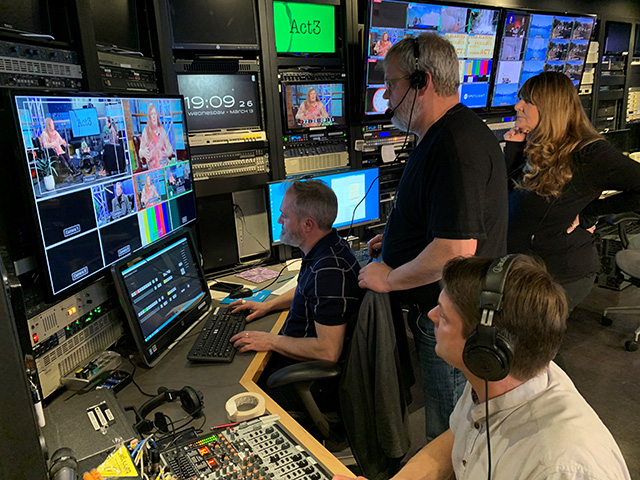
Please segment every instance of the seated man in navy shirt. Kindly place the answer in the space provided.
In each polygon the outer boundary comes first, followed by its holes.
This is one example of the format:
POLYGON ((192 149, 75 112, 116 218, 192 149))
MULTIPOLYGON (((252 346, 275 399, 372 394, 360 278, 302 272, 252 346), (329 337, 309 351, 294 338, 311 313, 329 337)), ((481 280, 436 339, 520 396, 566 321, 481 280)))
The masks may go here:
POLYGON ((320 180, 294 181, 288 187, 280 208, 281 215, 278 221, 282 226, 282 243, 300 248, 303 254, 298 283, 295 288, 272 300, 262 303, 250 301, 233 303, 235 311, 250 310, 247 321, 251 321, 274 311, 289 309, 288 315, 279 335, 255 331, 239 333, 230 339, 240 352, 255 351, 272 351, 278 353, 269 361, 269 370, 299 361, 314 360, 325 360, 337 362, 341 356, 348 319, 357 313, 364 292, 358 287, 359 265, 348 243, 340 237, 332 226, 337 214, 337 197, 330 187, 320 180))

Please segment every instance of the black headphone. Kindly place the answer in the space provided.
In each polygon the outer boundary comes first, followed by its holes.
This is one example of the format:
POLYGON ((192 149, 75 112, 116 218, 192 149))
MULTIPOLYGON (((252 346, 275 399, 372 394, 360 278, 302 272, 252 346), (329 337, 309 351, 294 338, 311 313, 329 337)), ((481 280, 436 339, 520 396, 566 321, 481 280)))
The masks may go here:
POLYGON ((412 37, 413 43, 413 47, 415 60, 415 64, 414 71, 410 76, 409 80, 411 87, 417 90, 424 88, 427 84, 428 79, 425 71, 419 70, 418 66, 420 55, 420 51, 418 38, 412 37))
POLYGON ((180 390, 167 389, 166 387, 158 387, 158 395, 152 398, 142 405, 136 413, 137 419, 135 426, 136 430, 141 434, 150 434, 154 427, 158 428, 161 432, 168 433, 167 417, 162 413, 157 411, 154 417, 154 422, 145 418, 149 413, 165 403, 173 402, 179 398, 180 400, 182 409, 194 418, 200 417, 204 406, 202 393, 189 386, 185 386, 180 390))
POLYGON ((497 327, 492 324, 495 312, 501 311, 506 278, 516 255, 507 255, 492 262, 484 279, 479 303, 479 307, 482 312, 481 320, 476 329, 467 340, 463 352, 463 360, 465 365, 473 375, 487 381, 498 381, 506 377, 510 371, 513 357, 513 350, 507 339, 502 335, 497 327))

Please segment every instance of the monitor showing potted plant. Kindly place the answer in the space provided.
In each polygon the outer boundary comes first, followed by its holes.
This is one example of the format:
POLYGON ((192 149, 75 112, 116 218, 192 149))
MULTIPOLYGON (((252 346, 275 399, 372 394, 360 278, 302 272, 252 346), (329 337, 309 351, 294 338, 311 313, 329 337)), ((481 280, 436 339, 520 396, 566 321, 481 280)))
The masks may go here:
POLYGON ((54 175, 57 176, 57 172, 55 168, 55 164, 57 161, 57 157, 45 155, 43 158, 36 158, 36 168, 38 172, 39 177, 43 179, 46 190, 53 190, 55 187, 55 180, 54 175))

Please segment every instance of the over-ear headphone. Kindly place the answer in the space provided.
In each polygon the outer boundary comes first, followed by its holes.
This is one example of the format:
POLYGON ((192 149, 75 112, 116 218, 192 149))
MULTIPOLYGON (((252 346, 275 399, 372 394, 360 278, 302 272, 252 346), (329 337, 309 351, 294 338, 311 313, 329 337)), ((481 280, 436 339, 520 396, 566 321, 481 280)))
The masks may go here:
POLYGON ((202 393, 189 386, 185 386, 180 390, 167 389, 166 387, 159 387, 157 395, 143 404, 137 412, 137 422, 135 425, 136 430, 141 434, 149 434, 156 426, 161 432, 168 432, 166 416, 157 411, 153 421, 146 419, 146 417, 149 413, 165 403, 173 402, 179 398, 180 400, 182 409, 188 414, 195 418, 200 416, 204 406, 202 393))
POLYGON ((414 71, 411 75, 409 80, 411 87, 417 90, 421 89, 427 85, 427 75, 425 71, 419 70, 418 64, 419 64, 420 53, 419 42, 418 38, 412 37, 413 42, 413 46, 415 61, 414 71))
POLYGON ((513 350, 507 339, 500 333, 499 328, 492 324, 495 312, 501 311, 504 291, 507 276, 516 255, 507 255, 492 262, 484 279, 479 303, 479 307, 482 312, 481 320, 476 329, 467 340, 463 352, 463 360, 465 365, 473 375, 487 381, 497 381, 506 377, 510 371, 513 357, 513 350))

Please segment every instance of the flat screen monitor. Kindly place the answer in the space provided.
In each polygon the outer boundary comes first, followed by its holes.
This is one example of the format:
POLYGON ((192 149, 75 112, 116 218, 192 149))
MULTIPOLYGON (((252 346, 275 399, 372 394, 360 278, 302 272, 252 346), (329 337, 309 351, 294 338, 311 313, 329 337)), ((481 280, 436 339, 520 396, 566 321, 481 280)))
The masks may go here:
POLYGON ((20 94, 13 97, 18 128, 22 141, 22 162, 29 191, 26 195, 33 203, 42 256, 42 265, 54 296, 94 277, 106 267, 197 218, 190 160, 186 142, 185 119, 182 99, 177 96, 147 97, 111 96, 94 94, 26 95, 20 94))
MULTIPOLYGON (((338 229, 370 223, 378 220, 380 215, 379 180, 379 168, 369 168, 325 175, 320 175, 313 178, 324 181, 335 193, 338 201, 338 213, 333 227, 338 229)), ((281 243, 280 239, 282 228, 278 220, 281 214, 280 207, 289 183, 285 181, 268 183, 269 220, 271 227, 271 239, 273 244, 281 243)), ((307 180, 308 176, 300 180, 307 180)))
POLYGON ((459 59, 460 90, 460 102, 471 108, 486 108, 488 104, 489 84, 493 67, 493 60, 500 9, 488 7, 386 0, 369 0, 366 21, 365 76, 364 97, 364 113, 366 117, 382 115, 388 107, 388 101, 382 97, 385 94, 383 60, 391 46, 401 39, 408 37, 415 37, 425 32, 432 32, 444 36, 454 45, 459 59))
POLYGON ((640 24, 635 24, 635 32, 634 51, 633 56, 636 57, 640 56, 640 24))
POLYGON ((510 107, 517 103, 517 93, 527 79, 544 71, 554 71, 566 74, 577 87, 580 83, 588 50, 589 42, 595 23, 595 17, 590 16, 559 14, 546 14, 521 11, 507 10, 505 18, 491 102, 491 107, 510 107))
POLYGON ((0 28, 5 28, 22 32, 42 34, 47 34, 51 33, 51 29, 46 2, 39 0, 23 0, 19 2, 12 0, 0 0, 0 28))
POLYGON ((229 74, 214 73, 200 74, 181 74, 177 75, 179 92, 184 96, 188 129, 190 133, 239 129, 261 129, 261 124, 258 73, 253 72, 248 74, 239 73, 229 74))
POLYGON ((198 261, 199 257, 189 230, 185 228, 155 243, 140 250, 133 255, 114 264, 111 268, 121 304, 128 320, 139 352, 145 364, 152 367, 178 342, 201 317, 209 311, 211 299, 202 269, 198 261))
POLYGON ((99 44, 107 46, 114 46, 133 51, 138 51, 140 47, 139 43, 138 34, 139 29, 137 20, 135 0, 111 0, 107 2, 100 0, 91 0, 90 3, 96 42, 99 44))
POLYGON ((172 31, 173 49, 239 50, 255 50, 259 49, 255 5, 254 0, 191 0, 186 2, 181 0, 168 0, 169 13, 172 31))
POLYGON ((334 83, 306 83, 302 84, 282 83, 282 89, 285 117, 285 130, 290 133, 322 127, 346 127, 345 96, 345 84, 340 82, 334 83))
POLYGON ((628 53, 629 49, 632 25, 631 23, 615 22, 606 22, 604 55, 620 55, 628 53))
POLYGON ((277 53, 306 54, 316 53, 331 54, 336 54, 336 5, 294 2, 273 1, 275 42, 277 53))

